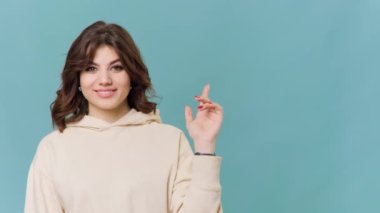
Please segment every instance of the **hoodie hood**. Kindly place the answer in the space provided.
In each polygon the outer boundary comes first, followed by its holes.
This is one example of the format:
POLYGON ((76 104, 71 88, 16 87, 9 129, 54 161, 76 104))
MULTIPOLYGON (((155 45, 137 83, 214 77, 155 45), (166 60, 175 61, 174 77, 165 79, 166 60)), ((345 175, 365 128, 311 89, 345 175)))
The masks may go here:
POLYGON ((110 128, 120 126, 137 126, 152 123, 152 122, 161 123, 161 120, 158 109, 156 109, 156 113, 152 112, 147 114, 142 112, 139 112, 132 108, 129 112, 116 121, 112 123, 102 120, 98 118, 87 115, 86 115, 79 121, 75 123, 68 124, 67 126, 70 127, 85 128, 94 130, 99 131, 103 131, 110 128))

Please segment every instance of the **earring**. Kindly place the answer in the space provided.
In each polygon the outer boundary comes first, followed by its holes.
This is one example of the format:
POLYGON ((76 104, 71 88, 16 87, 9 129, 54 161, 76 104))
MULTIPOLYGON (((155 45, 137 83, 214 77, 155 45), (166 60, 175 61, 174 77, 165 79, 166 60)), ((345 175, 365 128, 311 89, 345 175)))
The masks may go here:
POLYGON ((81 93, 82 90, 81 87, 79 85, 78 89, 81 93))

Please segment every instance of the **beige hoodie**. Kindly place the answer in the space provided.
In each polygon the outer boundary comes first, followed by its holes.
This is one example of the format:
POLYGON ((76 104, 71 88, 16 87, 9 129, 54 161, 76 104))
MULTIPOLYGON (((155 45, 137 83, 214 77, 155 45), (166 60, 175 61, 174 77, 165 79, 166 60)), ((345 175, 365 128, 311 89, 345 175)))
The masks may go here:
POLYGON ((94 117, 86 116, 80 121, 74 124, 68 125, 64 132, 54 131, 41 140, 29 171, 26 194, 25 213, 157 213, 177 212, 186 213, 221 213, 221 188, 219 178, 221 157, 205 156, 194 156, 189 144, 182 131, 170 125, 162 124, 158 113, 145 114, 132 109, 124 116, 114 123, 108 123, 94 117))

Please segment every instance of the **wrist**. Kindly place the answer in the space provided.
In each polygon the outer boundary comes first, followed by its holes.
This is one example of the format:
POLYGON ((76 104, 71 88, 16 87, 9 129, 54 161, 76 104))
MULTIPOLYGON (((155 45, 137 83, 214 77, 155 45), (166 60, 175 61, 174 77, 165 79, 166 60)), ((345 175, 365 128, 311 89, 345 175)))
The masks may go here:
POLYGON ((215 152, 213 153, 207 153, 195 152, 194 155, 201 156, 216 156, 215 152))
POLYGON ((209 145, 199 144, 195 144, 195 152, 204 153, 215 153, 215 145, 209 145))

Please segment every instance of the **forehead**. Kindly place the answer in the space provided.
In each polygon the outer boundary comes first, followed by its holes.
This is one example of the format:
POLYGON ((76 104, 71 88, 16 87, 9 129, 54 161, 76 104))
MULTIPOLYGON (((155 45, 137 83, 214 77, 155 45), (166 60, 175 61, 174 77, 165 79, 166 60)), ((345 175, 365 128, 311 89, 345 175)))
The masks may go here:
POLYGON ((90 58, 92 62, 99 63, 108 63, 115 60, 120 59, 119 55, 113 47, 108 45, 102 45, 91 50, 90 48, 89 51, 89 58, 90 58))

